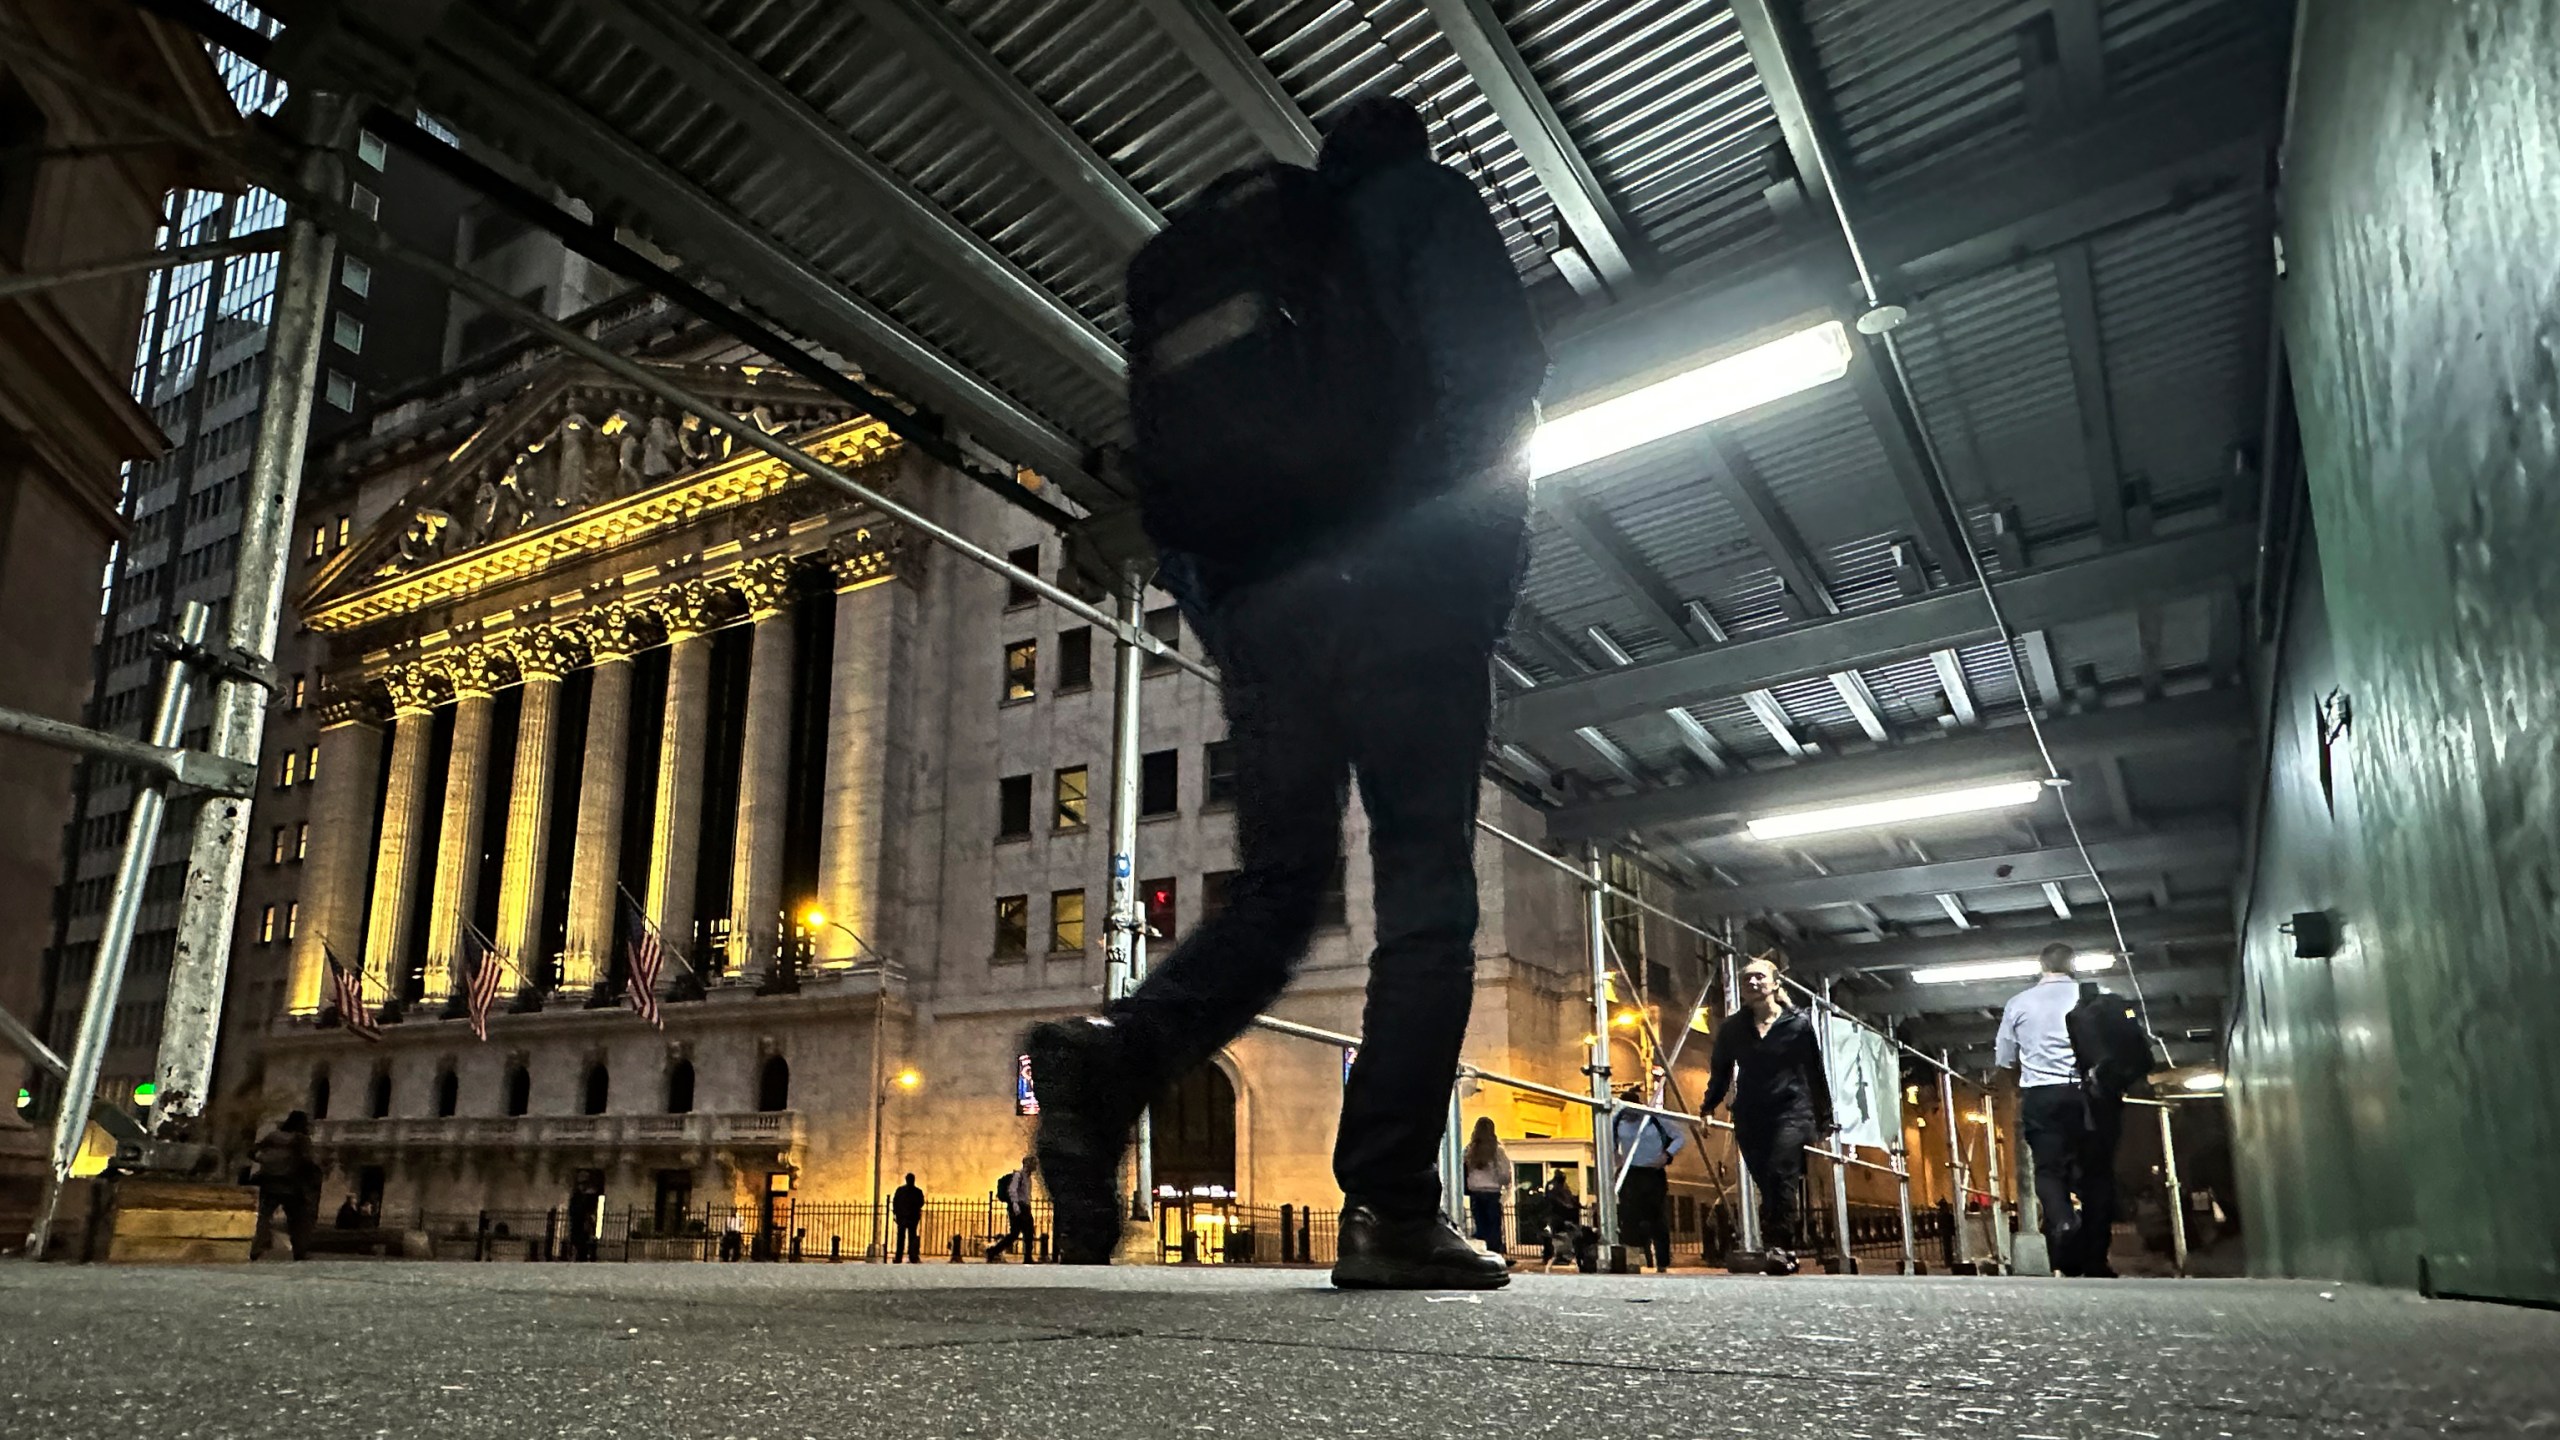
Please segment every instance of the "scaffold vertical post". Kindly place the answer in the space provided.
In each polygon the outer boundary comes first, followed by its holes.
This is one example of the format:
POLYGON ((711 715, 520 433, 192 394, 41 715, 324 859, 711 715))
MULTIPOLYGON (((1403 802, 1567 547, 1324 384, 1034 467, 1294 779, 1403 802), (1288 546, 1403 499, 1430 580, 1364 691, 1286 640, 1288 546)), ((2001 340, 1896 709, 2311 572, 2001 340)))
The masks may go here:
MULTIPOLYGON (((1834 1209, 1836 1273, 1854 1274, 1856 1267, 1852 1243, 1852 1219, 1847 1182, 1847 1161, 1852 1145, 1838 1132, 1836 1114, 1819 1118, 1818 1123, 1830 1129, 1830 1169, 1834 1209)), ((1816 1010, 1818 1053, 1827 1077, 1838 1073, 1832 1063, 1832 1019, 1837 1012, 1831 998, 1833 981, 1826 975, 1816 1010)))
POLYGON ((1440 1159, 1444 1209, 1461 1234, 1472 1234, 1464 1181, 1466 1140, 1463 1109, 1463 1091, 1466 1079, 1462 1076, 1452 1082, 1440 1159))
POLYGON ((2184 1197, 2177 1164, 2174 1130, 2170 1105, 2164 1102, 2158 1105, 2160 1141, 2163 1154, 2163 1172, 2170 1223, 2175 1271, 2181 1277, 2187 1273, 2189 1252, 2184 1197))
POLYGON ((1948 1182, 1952 1192, 1954 1234, 1951 1240, 1951 1253, 1958 1264, 1974 1260, 1969 1241, 1969 1210, 1970 1186, 1952 1069, 1945 1051, 1940 1054, 1939 1078, 1942 1121, 1946 1135, 1948 1162, 1948 1182))
MULTIPOLYGON (((262 664, 273 660, 281 624, 283 597, 334 268, 335 241, 298 209, 288 215, 275 295, 267 371, 247 485, 225 638, 234 656, 262 664)), ((251 828, 247 797, 209 797, 195 816, 174 947, 155 1081, 154 1133, 172 1137, 190 1128, 209 1103, 240 890, 251 828)), ((219 757, 257 763, 272 695, 266 682, 228 673, 216 692, 210 747, 219 757)), ((322 138, 305 161, 305 183, 328 190, 336 163, 333 142, 345 108, 331 96, 311 101, 313 134, 322 138)))
POLYGON ((1911 1156, 1906 1142, 1898 1137, 1893 1150, 1893 1158, 1896 1169, 1901 1249, 1901 1273, 1908 1276, 1920 1273, 1915 1236, 1911 1189, 1911 1156))
MULTIPOLYGON (((1736 1162, 1736 1183, 1735 1190, 1741 1251, 1755 1256, 1763 1251, 1763 1239, 1760 1228, 1755 1182, 1737 1141, 1735 1148, 1736 1162)), ((1741 1013, 1740 970, 1744 962, 1739 946, 1728 947, 1725 964, 1726 1013, 1728 1017, 1741 1013)))
POLYGON ((1992 1235, 1996 1260, 2003 1274, 2013 1269, 2009 1211, 2003 1190, 2000 1157, 1998 1098, 1996 1091, 1986 1087, 1984 1116, 1986 1164, 1986 1188, 1989 1193, 1992 1235))
POLYGON ((1588 880, 1585 900, 1586 942, 1594 1019, 1588 1067, 1594 1107, 1592 1119, 1594 1168, 1591 1186, 1595 1217, 1607 1266, 1613 1265, 1620 1240, 1620 1223, 1614 1179, 1617 1173, 1614 1130, 1615 1100, 1611 1080, 1611 1052, 1605 867, 1600 847, 1586 846, 1588 880))
MULTIPOLYGON (((1143 977, 1145 962, 1145 922, 1135 867, 1141 788, 1141 701, 1145 654, 1127 637, 1144 624, 1144 578, 1134 566, 1124 568, 1116 616, 1128 628, 1116 644, 1111 773, 1109 905, 1105 999, 1115 1002, 1129 994, 1143 977)), ((1152 1202, 1151 1116, 1141 1114, 1133 1146, 1130 1220, 1147 1220, 1152 1202)))
MULTIPOLYGON (((171 782, 164 776, 144 776, 133 794, 124 843, 94 957, 76 1041, 67 1061, 52 1137, 51 1164, 25 1249, 30 1258, 43 1258, 62 1193, 82 1146, 151 870, 156 856, 171 782)), ((173 749, 183 741, 196 668, 188 653, 171 654, 165 665, 150 742, 173 749)), ((189 600, 180 608, 175 637, 187 653, 203 646, 211 615, 203 603, 189 600)))

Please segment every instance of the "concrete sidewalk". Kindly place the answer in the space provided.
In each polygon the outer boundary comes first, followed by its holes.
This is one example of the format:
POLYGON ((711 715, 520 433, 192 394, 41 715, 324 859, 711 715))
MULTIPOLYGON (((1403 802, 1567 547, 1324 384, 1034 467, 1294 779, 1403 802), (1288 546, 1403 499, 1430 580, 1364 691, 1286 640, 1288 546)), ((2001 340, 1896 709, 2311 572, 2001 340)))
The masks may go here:
POLYGON ((1476 1297, 1333 1293, 1318 1272, 1027 1267, 390 1265, 320 1262, 291 1266, 165 1270, 0 1263, 0 1431, 15 1440, 157 1437, 838 1437, 1439 1436, 1800 1436, 2165 1437, 2560 1433, 2560 1314, 2277 1282, 2079 1282, 1877 1277, 1736 1278, 1523 1276, 1507 1291, 1476 1297))

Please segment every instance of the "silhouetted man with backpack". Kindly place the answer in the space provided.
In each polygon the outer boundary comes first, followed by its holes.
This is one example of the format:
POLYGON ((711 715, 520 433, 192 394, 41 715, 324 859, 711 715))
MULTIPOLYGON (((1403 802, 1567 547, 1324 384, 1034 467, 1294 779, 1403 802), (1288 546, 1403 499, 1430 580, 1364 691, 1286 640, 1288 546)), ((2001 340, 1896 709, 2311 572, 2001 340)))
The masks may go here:
POLYGON ((1507 1282, 1504 1262, 1472 1248, 1440 1214, 1437 1149, 1472 997, 1476 898, 1473 823, 1490 716, 1489 654, 1507 622, 1522 564, 1528 489, 1524 451, 1547 358, 1500 235, 1470 182, 1431 161, 1423 119, 1401 100, 1355 101, 1328 134, 1316 171, 1265 165, 1224 177, 1181 213, 1131 264, 1133 455, 1146 528, 1164 555, 1163 575, 1219 664, 1237 769, 1239 871, 1225 907, 1100 1019, 1041 1025, 1027 1040, 1044 1103, 1037 1144, 1067 1262, 1104 1263, 1118 1237, 1120 1161, 1130 1126, 1148 1099, 1222 1047, 1281 992, 1303 955, 1339 854, 1346 788, 1355 777, 1370 825, 1377 922, 1362 1045, 1345 1087, 1334 1170, 1346 1197, 1334 1283, 1350 1287, 1495 1288, 1507 1282))
POLYGON ((2066 1273, 2098 1278, 2114 1278, 2109 1256, 2118 1201, 2115 1168, 2123 1130, 2123 1110, 2126 1093, 2148 1081, 2151 1057, 2149 1039, 2132 1002, 2085 981, 2079 984, 2079 1002, 2068 1013, 2065 1021, 2086 1102, 2088 1122, 2076 1171, 2082 1218, 2077 1254, 2055 1258, 2056 1267, 2066 1273))

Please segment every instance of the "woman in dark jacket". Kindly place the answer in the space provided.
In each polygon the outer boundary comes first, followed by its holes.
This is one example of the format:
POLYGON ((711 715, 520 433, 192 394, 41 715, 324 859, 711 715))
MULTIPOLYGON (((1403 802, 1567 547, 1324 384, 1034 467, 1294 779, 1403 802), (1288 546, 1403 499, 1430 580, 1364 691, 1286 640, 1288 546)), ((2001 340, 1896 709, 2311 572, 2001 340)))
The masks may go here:
POLYGON ((1789 1003, 1774 957, 1750 960, 1740 975, 1744 1006, 1718 1026, 1713 1047, 1711 1084, 1701 1112, 1710 1116, 1730 1092, 1737 1145, 1759 1194, 1761 1241, 1772 1275, 1796 1272, 1797 1213, 1807 1145, 1834 1129, 1832 1101, 1814 1018, 1789 1003))

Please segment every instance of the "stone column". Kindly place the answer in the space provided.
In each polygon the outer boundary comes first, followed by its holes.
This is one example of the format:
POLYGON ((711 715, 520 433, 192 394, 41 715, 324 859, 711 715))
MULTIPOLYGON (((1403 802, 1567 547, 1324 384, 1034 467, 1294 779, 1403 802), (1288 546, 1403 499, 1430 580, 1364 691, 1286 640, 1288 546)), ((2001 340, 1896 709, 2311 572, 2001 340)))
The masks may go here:
POLYGON ((782 902, 781 881, 788 775, 793 630, 789 602, 789 561, 778 556, 744 564, 736 579, 754 627, 741 756, 730 913, 728 973, 741 983, 762 985, 772 980, 782 902))
POLYGON ((424 823, 434 698, 432 673, 415 664, 396 668, 384 677, 394 708, 392 752, 378 845, 363 959, 365 993, 368 1003, 377 1003, 397 995, 405 980, 405 963, 400 952, 418 899, 419 833, 424 823))
POLYGON ((456 716, 443 794, 443 820, 433 871, 423 1003, 460 1014, 461 984, 466 958, 476 949, 468 937, 476 904, 485 824, 482 797, 486 786, 495 692, 503 679, 495 651, 477 644, 464 647, 446 658, 443 666, 456 696, 456 716))
POLYGON ((572 997, 592 990, 609 972, 617 902, 626 756, 630 729, 631 656, 638 647, 637 614, 628 607, 614 603, 593 610, 581 626, 595 660, 576 818, 566 942, 559 989, 572 997))
POLYGON ((306 916, 293 943, 286 999, 288 1014, 316 1015, 326 992, 326 956, 333 951, 343 964, 362 964, 366 949, 364 898, 381 761, 382 732, 378 708, 360 697, 324 696, 319 744, 324 764, 310 815, 311 843, 300 893, 306 916))
POLYGON ((561 682, 576 659, 571 638, 551 626, 532 627, 512 638, 507 645, 524 683, 505 833, 495 944, 515 968, 520 988, 535 988, 543 971, 541 920, 551 828, 551 797, 556 767, 556 733, 561 682))
POLYGON ((893 651, 901 590, 886 583, 894 578, 894 551, 867 531, 831 567, 837 591, 828 724, 822 791, 823 812, 819 862, 819 903, 830 921, 815 939, 821 964, 845 964, 864 958, 853 935, 881 954, 889 942, 882 889, 892 724, 893 651))
POLYGON ((664 942, 683 963, 663 966, 660 990, 672 989, 689 967, 703 964, 693 949, 704 780, 703 758, 709 715, 710 616, 719 592, 701 582, 681 582, 655 598, 669 637, 669 675, 663 714, 649 875, 644 903, 664 942))

